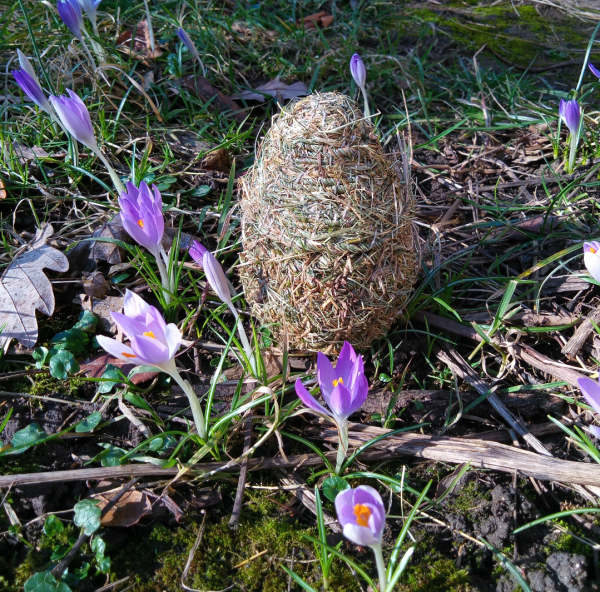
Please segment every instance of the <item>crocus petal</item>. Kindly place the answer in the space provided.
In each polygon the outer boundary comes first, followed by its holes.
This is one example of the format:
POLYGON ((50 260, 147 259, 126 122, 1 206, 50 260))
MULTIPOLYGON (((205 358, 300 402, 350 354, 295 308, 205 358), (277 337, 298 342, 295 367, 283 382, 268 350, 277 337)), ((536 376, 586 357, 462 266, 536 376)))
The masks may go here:
POLYGON ((352 393, 343 384, 338 384, 332 391, 328 404, 329 407, 338 421, 343 421, 350 415, 352 407, 352 393))
POLYGON ((584 263, 589 273, 596 281, 600 281, 600 244, 594 241, 584 243, 583 250, 584 248, 584 263))
POLYGON ((141 182, 139 188, 128 182, 126 192, 122 192, 119 198, 119 204, 121 208, 121 219, 125 230, 137 243, 150 251, 155 257, 159 257, 164 231, 164 219, 162 211, 162 199, 155 185, 150 189, 145 182, 141 182))
POLYGON ((81 40, 82 36, 81 30, 82 20, 81 8, 76 0, 72 2, 68 0, 58 0, 57 7, 58 13, 66 26, 77 39, 81 40))
POLYGON ((191 54, 196 58, 200 57, 199 56, 198 52, 194 43, 185 30, 181 27, 176 31, 177 35, 186 47, 191 54))
POLYGON ((21 89, 36 105, 48 113, 52 114, 52 109, 48 100, 43 90, 35 79, 31 77, 29 73, 23 70, 13 70, 13 76, 21 89))
POLYGON ((139 364, 140 362, 132 349, 128 346, 106 336, 98 335, 97 340, 102 348, 111 355, 117 358, 130 363, 139 364))
POLYGON ((326 415, 331 417, 333 415, 329 411, 318 402, 309 392, 299 378, 296 380, 295 387, 296 393, 300 399, 307 407, 320 414, 326 415))
POLYGON ((578 384, 581 391, 589 405, 598 413, 600 414, 600 384, 597 382, 587 377, 578 378, 578 384))
POLYGON ((233 308, 233 304, 231 298, 231 294, 226 276, 220 264, 211 252, 207 251, 203 257, 203 266, 206 278, 212 288, 219 298, 231 308, 233 308))
POLYGON ((137 318, 131 318, 121 313, 111 312, 111 318, 123 333, 131 340, 131 338, 137 335, 141 335, 146 331, 146 327, 145 323, 137 318))
POLYGON ((138 294, 127 289, 125 293, 124 302, 124 313, 126 316, 143 322, 150 307, 138 294))
POLYGON ((138 358, 145 364, 158 367, 166 365, 171 359, 169 352, 168 347, 156 339, 142 335, 143 336, 134 336, 130 338, 133 351, 137 354, 138 358))
POLYGON ((594 437, 599 438, 600 438, 600 427, 592 425, 590 425, 589 428, 594 437))
POLYGON ((163 317, 155 307, 150 306, 146 314, 146 318, 145 322, 148 332, 151 332, 156 339, 166 346, 167 345, 166 334, 166 324, 163 317))
POLYGON ((317 359, 317 375, 319 384, 321 389, 321 394, 329 406, 330 396, 334 388, 334 381, 336 381, 338 377, 329 359, 322 352, 318 352, 317 359))
POLYGON ((600 70, 593 65, 594 64, 589 63, 588 66, 590 70, 596 77, 600 78, 600 70))
POLYGON ((354 489, 346 489, 338 493, 334 501, 337 515, 341 526, 343 527, 348 523, 356 523, 356 518, 353 513, 354 499, 354 489), (351 511, 350 514, 346 511, 349 507, 351 511))
POLYGON ((343 528, 343 535, 352 542, 360 546, 372 546, 380 543, 381 541, 373 533, 369 527, 360 526, 354 523, 355 524, 346 524, 343 528))
POLYGON ((204 254, 209 250, 198 242, 194 241, 192 245, 189 249, 189 253, 190 255, 198 265, 203 266, 203 262, 204 254))
POLYGON ((368 396, 369 387, 368 382, 364 374, 359 374, 352 389, 352 399, 348 415, 353 414, 361 408, 368 396))
POLYGON ((93 151, 98 151, 97 143, 95 137, 89 113, 80 98, 73 91, 68 90, 70 97, 60 96, 61 97, 50 96, 50 100, 58 116, 65 127, 73 137, 93 151))
POLYGON ((581 109, 577 101, 578 100, 571 100, 565 101, 561 99, 559 106, 559 115, 569 129, 572 134, 577 134, 579 130, 581 118, 581 109))
POLYGON ((343 378, 343 384, 350 388, 350 384, 353 366, 356 359, 356 355, 350 343, 345 342, 339 355, 335 370, 337 378, 343 378))
POLYGON ((354 54, 351 59, 350 63, 350 67, 351 73, 357 85, 363 90, 366 82, 366 69, 362 60, 358 54, 354 54))
POLYGON ((17 49, 17 53, 19 62, 21 69, 28 73, 35 82, 41 87, 41 85, 33 67, 30 61, 20 49, 17 49))
POLYGON ((179 348, 181 344, 182 337, 181 333, 178 328, 175 324, 171 323, 166 326, 165 335, 170 357, 174 357, 179 348))

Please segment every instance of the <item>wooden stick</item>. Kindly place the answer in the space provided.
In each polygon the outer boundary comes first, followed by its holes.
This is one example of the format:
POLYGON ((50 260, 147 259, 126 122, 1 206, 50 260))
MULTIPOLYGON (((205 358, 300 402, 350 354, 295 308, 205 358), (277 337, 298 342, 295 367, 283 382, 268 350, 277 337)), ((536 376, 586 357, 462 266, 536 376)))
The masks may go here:
MULTIPOLYGON (((466 362, 459 353, 449 347, 447 352, 440 349, 437 354, 438 358, 448 366, 452 370, 462 378, 468 382, 481 394, 488 393, 492 387, 482 380, 466 362)), ((490 393, 486 399, 503 418, 523 439, 531 448, 544 455, 549 456, 553 456, 545 447, 534 435, 530 433, 522 420, 514 415, 508 410, 495 393, 490 393)))
POLYGON ((573 335, 561 350, 561 353, 572 359, 578 354, 581 348, 593 331, 594 329, 591 321, 597 324, 600 322, 600 310, 595 310, 593 314, 582 323, 576 330, 573 335))

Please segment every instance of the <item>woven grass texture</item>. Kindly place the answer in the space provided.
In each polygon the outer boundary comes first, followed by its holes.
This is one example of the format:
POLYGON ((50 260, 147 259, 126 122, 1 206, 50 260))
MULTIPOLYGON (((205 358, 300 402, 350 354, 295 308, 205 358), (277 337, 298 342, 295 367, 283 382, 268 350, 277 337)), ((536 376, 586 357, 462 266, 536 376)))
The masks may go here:
POLYGON ((411 294, 418 266, 417 244, 411 217, 413 203, 406 157, 388 158, 373 130, 355 101, 338 92, 311 95, 291 105, 275 118, 258 150, 255 164, 242 181, 242 243, 240 273, 246 296, 254 315, 281 343, 286 333, 290 349, 338 351, 345 339, 357 347, 365 347, 386 333, 411 294))

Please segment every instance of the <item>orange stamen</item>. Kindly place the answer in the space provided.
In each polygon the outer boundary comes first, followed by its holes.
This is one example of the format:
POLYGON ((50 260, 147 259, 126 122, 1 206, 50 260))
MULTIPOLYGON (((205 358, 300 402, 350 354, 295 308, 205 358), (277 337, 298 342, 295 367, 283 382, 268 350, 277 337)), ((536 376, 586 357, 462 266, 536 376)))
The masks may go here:
POLYGON ((157 339, 152 331, 148 331, 143 333, 144 336, 150 337, 154 339, 157 339))
POLYGON ((589 250, 592 254, 596 254, 597 252, 597 250, 592 247, 590 247, 589 250))
POLYGON ((340 377, 332 382, 333 386, 336 387, 339 385, 337 384, 342 384, 343 386, 343 378, 340 377))
POLYGON ((140 220, 139 219, 137 223, 143 230, 144 226, 144 223, 142 219, 141 219, 140 220))
POLYGON ((353 509, 353 513, 355 514, 356 518, 356 522, 359 526, 368 527, 368 521, 372 513, 370 509, 366 505, 360 504, 356 504, 353 509))
POLYGON ((125 357, 130 358, 134 358, 137 357, 133 354, 128 353, 126 352, 122 352, 122 354, 120 354, 124 356, 125 357))

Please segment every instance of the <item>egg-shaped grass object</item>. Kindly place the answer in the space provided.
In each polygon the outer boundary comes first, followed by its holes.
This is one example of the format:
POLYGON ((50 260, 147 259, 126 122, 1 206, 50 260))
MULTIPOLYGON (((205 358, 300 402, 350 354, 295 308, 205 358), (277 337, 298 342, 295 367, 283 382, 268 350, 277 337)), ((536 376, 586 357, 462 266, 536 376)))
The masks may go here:
POLYGON ((274 118, 271 127, 257 150, 255 164, 242 179, 242 244, 240 274, 247 300, 255 317, 281 342, 286 338, 290 349, 333 352, 339 350, 346 339, 357 348, 364 348, 386 333, 410 297, 419 265, 418 244, 412 221, 413 202, 408 161, 405 154, 386 155, 370 121, 366 119, 355 101, 339 93, 313 94, 290 105, 274 118))

